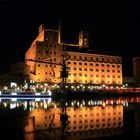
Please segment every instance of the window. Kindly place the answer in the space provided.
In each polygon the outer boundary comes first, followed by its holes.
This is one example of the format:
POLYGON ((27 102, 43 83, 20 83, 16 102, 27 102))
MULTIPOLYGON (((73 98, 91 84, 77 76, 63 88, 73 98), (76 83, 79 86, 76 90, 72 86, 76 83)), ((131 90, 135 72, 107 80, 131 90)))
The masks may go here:
POLYGON ((96 66, 99 66, 99 64, 96 64, 96 66))
POLYGON ((82 71, 82 68, 79 68, 79 71, 82 71))
POLYGON ((120 65, 117 65, 118 68, 120 68, 120 65))
POLYGON ((85 70, 86 71, 87 71, 86 67, 85 70))
POLYGON ((90 66, 93 66, 92 62, 91 64, 90 62, 90 66))
POLYGON ((81 60, 81 56, 79 56, 80 61, 81 60))
POLYGON ((76 68, 73 69, 76 70, 76 68))
POLYGON ((104 69, 102 69, 102 72, 104 72, 104 69))
POLYGON ((96 73, 97 72, 100 70, 96 69, 96 73))
POLYGON ((81 61, 80 63, 79 61, 79 65, 82 65, 81 61))
POLYGON ((103 66, 104 66, 104 64, 100 65, 103 66))
POLYGON ((110 72, 110 70, 107 70, 107 72, 110 72))
POLYGON ((76 62, 73 63, 76 64, 76 62))
POLYGON ((90 71, 93 71, 93 69, 90 69, 90 71))
POLYGON ((113 74, 115 71, 116 70, 112 70, 113 74))
POLYGON ((38 64, 38 67, 40 67, 40 64, 38 64))
POLYGON ((76 56, 74 56, 74 59, 76 59, 76 56))
POLYGON ((85 57, 85 60, 87 60, 87 57, 85 57))
POLYGON ((112 67, 115 67, 115 65, 112 65, 112 67))
POLYGON ((87 63, 84 64, 87 65, 87 63))

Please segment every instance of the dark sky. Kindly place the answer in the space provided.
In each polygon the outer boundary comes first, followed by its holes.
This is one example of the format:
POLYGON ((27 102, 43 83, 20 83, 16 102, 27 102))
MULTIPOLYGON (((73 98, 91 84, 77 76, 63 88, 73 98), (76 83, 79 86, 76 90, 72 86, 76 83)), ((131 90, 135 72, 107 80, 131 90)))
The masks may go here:
POLYGON ((136 2, 132 1, 124 2, 115 1, 111 0, 112 1, 103 0, 105 1, 95 0, 77 1, 77 2, 66 0, 63 3, 61 0, 57 1, 39 0, 40 1, 24 0, 25 1, 19 0, 0 0, 0 65, 0 72, 5 72, 9 71, 10 64, 21 60, 24 61, 24 55, 27 50, 38 33, 38 28, 40 24, 44 23, 49 28, 57 28, 58 24, 58 18, 61 17, 62 21, 63 40, 66 42, 78 43, 78 32, 83 29, 89 32, 90 47, 91 49, 109 52, 115 52, 119 53, 123 58, 123 72, 124 76, 132 75, 132 57, 136 56, 140 56, 140 8, 140 4, 136 2))

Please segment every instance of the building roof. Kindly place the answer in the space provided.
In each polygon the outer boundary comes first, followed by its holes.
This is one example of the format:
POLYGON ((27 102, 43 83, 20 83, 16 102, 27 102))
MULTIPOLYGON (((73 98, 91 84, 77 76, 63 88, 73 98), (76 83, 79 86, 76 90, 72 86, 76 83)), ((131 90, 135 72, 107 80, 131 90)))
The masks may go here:
POLYGON ((76 46, 66 46, 66 51, 71 52, 77 52, 82 53, 95 54, 106 55, 117 56, 121 57, 122 56, 118 53, 112 52, 108 52, 95 50, 91 50, 88 48, 76 46))

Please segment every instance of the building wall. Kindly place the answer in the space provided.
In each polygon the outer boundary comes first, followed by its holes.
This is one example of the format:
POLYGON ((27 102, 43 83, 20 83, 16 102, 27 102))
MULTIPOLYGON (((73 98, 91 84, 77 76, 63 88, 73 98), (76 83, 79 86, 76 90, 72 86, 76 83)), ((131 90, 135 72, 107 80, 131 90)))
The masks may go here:
MULTIPOLYGON (((69 68, 69 76, 67 80, 68 83, 74 83, 93 84, 122 84, 122 61, 121 57, 117 56, 113 56, 97 54, 84 53, 76 52, 72 52, 68 51, 70 52, 66 52, 68 60, 66 60, 66 64, 69 68)), ((27 64, 30 65, 30 72, 34 74, 35 78, 30 80, 32 80, 36 82, 50 82, 59 83, 61 82, 60 71, 62 70, 62 66, 60 65, 56 65, 62 63, 62 47, 58 42, 58 31, 56 31, 51 29, 47 29, 41 28, 43 29, 33 43, 25 55, 25 59, 32 59, 54 63, 56 63, 57 64, 42 63, 38 62, 26 61, 27 64)), ((79 46, 80 48, 82 47, 77 44, 74 46, 79 46)), ((67 47, 71 47, 70 43, 67 47)), ((84 34, 82 39, 84 40, 84 34)))
POLYGON ((104 55, 96 54, 78 53, 68 52, 68 58, 67 65, 69 68, 69 73, 68 82, 71 83, 82 83, 87 84, 85 83, 98 84, 122 84, 122 70, 121 57, 104 55))

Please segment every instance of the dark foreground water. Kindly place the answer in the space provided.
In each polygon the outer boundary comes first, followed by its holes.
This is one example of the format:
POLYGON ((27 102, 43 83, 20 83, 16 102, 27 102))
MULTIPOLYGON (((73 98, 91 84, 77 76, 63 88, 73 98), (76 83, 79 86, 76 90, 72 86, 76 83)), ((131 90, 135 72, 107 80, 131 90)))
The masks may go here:
POLYGON ((11 98, 8 99, 0 98, 0 140, 4 140, 8 139, 15 140, 74 140, 101 139, 110 140, 115 139, 117 140, 123 138, 140 139, 140 97, 133 97, 131 98, 124 98, 106 99, 102 100, 100 99, 93 100, 95 99, 89 100, 79 100, 63 101, 65 100, 55 102, 50 98, 23 99, 11 98))

